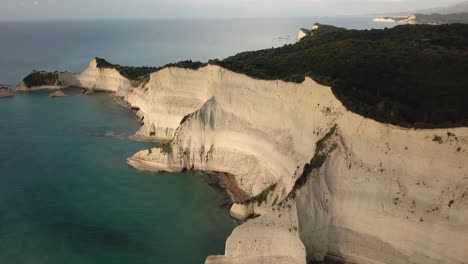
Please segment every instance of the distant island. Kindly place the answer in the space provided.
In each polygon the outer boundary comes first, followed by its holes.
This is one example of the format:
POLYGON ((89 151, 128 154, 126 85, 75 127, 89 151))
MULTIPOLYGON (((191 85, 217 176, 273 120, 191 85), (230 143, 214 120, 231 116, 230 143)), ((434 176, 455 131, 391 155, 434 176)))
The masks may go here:
POLYGON ((383 23, 415 24, 419 24, 440 25, 445 24, 464 23, 468 23, 468 0, 460 3, 442 7, 404 12, 389 14, 382 15, 378 16, 373 19, 374 22, 383 23))
POLYGON ((468 23, 468 13, 460 13, 444 14, 434 13, 432 14, 418 14, 407 16, 391 16, 381 17, 373 19, 374 22, 387 23, 412 24, 419 24, 440 25, 445 24, 464 23, 468 23))

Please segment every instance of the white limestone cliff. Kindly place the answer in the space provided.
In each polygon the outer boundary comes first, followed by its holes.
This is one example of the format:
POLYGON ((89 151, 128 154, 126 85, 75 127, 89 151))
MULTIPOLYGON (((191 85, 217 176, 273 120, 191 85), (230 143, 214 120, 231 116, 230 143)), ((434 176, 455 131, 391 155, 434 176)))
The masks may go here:
POLYGON ((116 69, 112 68, 101 68, 97 67, 97 62, 94 58, 90 63, 86 70, 81 73, 74 76, 78 82, 76 85, 77 86, 95 91, 113 92, 117 93, 118 96, 122 96, 126 94, 132 85, 130 81, 126 78, 121 75, 116 69))
POLYGON ((315 30, 319 29, 320 25, 321 24, 313 24, 313 25, 310 30, 308 29, 301 28, 298 33, 296 37, 296 41, 300 41, 300 40, 308 35, 313 35, 315 30))
POLYGON ((153 74, 148 84, 130 92, 127 98, 132 105, 140 106, 146 122, 141 133, 152 133, 156 137, 171 140, 165 147, 142 151, 128 159, 129 164, 141 169, 179 171, 185 168, 226 172, 235 175, 240 188, 253 197, 273 185, 277 185, 267 196, 263 215, 238 227, 227 241, 225 256, 210 257, 206 263, 273 263, 305 263, 307 257, 311 260, 321 260, 327 255, 363 263, 450 263, 463 263, 468 257, 466 246, 468 241, 468 129, 415 130, 402 128, 376 122, 347 111, 332 93, 330 88, 319 85, 309 78, 302 84, 257 80, 214 66, 207 66, 196 71, 174 68, 168 68, 153 74), (314 157, 317 142, 324 137, 336 126, 329 143, 334 147, 321 168, 311 170, 309 179, 293 198, 287 199, 304 167, 314 157), (276 205, 285 199, 291 208, 276 205), (298 235, 306 248, 296 241, 298 235), (280 220, 279 214, 289 220, 280 220))
POLYGON ((310 33, 310 31, 305 29, 300 29, 296 37, 296 41, 299 41, 310 33))
POLYGON ((375 18, 374 17, 373 22, 382 23, 396 23, 395 19, 382 17, 378 17, 380 18, 375 18))
POLYGON ((248 195, 255 198, 249 205, 234 205, 231 214, 244 219, 249 213, 257 217, 237 227, 228 239, 224 256, 210 256, 205 263, 305 263, 309 260, 321 260, 326 256, 353 262, 377 264, 388 263, 446 263, 463 264, 468 258, 468 139, 468 128, 426 130, 402 128, 373 121, 348 111, 334 95, 329 87, 322 86, 308 78, 301 84, 258 80, 212 65, 195 70, 167 68, 151 74, 149 82, 133 87, 114 72, 97 70, 90 64, 85 75, 79 75, 80 84, 120 92, 132 107, 138 108, 143 124, 137 135, 169 141, 161 147, 143 150, 128 159, 129 164, 139 169, 174 171, 189 169, 223 172, 233 175, 238 186, 248 195))
POLYGON ((408 16, 404 16, 386 17, 381 17, 375 18, 374 17, 373 22, 382 23, 389 23, 408 24, 412 25, 414 24, 418 24, 416 15, 412 15, 408 16))

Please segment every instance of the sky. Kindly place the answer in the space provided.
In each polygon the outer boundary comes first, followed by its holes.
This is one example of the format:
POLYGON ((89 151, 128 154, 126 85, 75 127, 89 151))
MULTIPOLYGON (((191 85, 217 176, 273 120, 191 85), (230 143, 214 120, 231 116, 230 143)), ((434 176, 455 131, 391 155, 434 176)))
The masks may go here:
POLYGON ((138 18, 221 18, 244 17, 283 17, 326 16, 372 14, 416 10, 449 5, 463 0, 0 0, 0 19, 28 20, 35 19, 92 19, 123 18, 127 19, 138 18))

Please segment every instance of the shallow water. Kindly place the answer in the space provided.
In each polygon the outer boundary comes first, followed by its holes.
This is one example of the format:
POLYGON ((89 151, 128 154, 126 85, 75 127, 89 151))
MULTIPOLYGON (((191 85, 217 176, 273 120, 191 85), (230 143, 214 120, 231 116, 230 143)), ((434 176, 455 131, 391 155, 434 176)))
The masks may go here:
POLYGON ((138 128, 138 121, 133 112, 117 104, 111 94, 78 95, 61 98, 48 98, 48 92, 26 93, 10 98, 0 98, 0 194, 0 263, 42 264, 65 263, 203 263, 206 255, 223 253, 225 240, 235 226, 226 209, 219 206, 223 201, 223 195, 209 187, 203 176, 193 173, 175 174, 139 172, 126 164, 126 157, 152 144, 133 141, 127 138, 138 128))

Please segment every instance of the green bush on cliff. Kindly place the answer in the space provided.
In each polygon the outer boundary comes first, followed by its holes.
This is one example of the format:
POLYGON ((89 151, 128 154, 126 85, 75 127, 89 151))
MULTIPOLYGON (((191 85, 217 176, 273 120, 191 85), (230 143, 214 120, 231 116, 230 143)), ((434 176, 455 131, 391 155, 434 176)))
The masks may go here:
POLYGON ((150 74, 152 73, 168 67, 175 67, 195 70, 207 65, 206 63, 196 62, 190 61, 192 60, 183 61, 175 63, 167 64, 161 67, 139 66, 141 67, 128 66, 124 66, 117 64, 113 64, 101 58, 96 58, 97 66, 99 68, 112 68, 117 70, 123 76, 130 80, 140 81, 147 80, 150 74))
POLYGON ((172 148, 172 141, 170 141, 160 146, 160 152, 164 154, 170 154, 168 155, 172 154, 173 149, 172 148))
POLYGON ((277 183, 273 184, 268 187, 259 194, 256 196, 251 198, 245 202, 245 204, 254 203, 258 203, 256 204, 260 205, 265 202, 266 202, 269 194, 276 189, 277 185, 277 183))
POLYGON ((260 79, 280 79, 292 82, 302 82, 307 75, 322 84, 331 86, 334 92, 347 108, 362 115, 381 121, 404 126, 435 127, 468 126, 468 25, 455 24, 438 26, 422 25, 410 25, 381 30, 351 30, 323 25, 310 36, 304 38, 296 44, 290 44, 282 47, 241 53, 223 60, 212 60, 210 63, 260 79))

